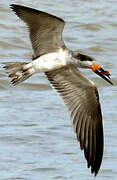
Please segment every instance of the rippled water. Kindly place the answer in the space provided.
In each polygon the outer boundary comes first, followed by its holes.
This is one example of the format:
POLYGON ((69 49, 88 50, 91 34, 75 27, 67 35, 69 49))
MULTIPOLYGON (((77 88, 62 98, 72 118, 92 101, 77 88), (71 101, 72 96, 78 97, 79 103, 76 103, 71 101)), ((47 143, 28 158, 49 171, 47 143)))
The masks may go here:
MULTIPOLYGON (((12 87, 2 68, 2 62, 21 61, 29 61, 32 54, 32 51, 27 31, 24 24, 13 14, 9 8, 9 4, 15 2, 11 0, 0 1, 0 57, 1 61, 0 78, 0 146, 0 180, 40 180, 44 179, 49 180, 55 179, 64 180, 75 180, 79 179, 86 180, 94 179, 90 172, 86 167, 86 162, 75 138, 67 110, 59 96, 50 88, 49 83, 44 75, 45 74, 37 74, 22 84, 16 87, 12 87)), ((105 148, 103 161, 100 172, 96 179, 103 180, 117 180, 117 95, 117 35, 117 0, 64 0, 66 1, 58 0, 35 1, 27 0, 17 0, 16 3, 33 7, 56 15, 64 19, 67 23, 64 32, 64 38, 68 47, 74 49, 78 49, 83 52, 94 57, 107 69, 111 72, 114 86, 110 86, 98 77, 89 71, 85 71, 97 84, 99 87, 100 98, 103 114, 105 138, 105 148)))

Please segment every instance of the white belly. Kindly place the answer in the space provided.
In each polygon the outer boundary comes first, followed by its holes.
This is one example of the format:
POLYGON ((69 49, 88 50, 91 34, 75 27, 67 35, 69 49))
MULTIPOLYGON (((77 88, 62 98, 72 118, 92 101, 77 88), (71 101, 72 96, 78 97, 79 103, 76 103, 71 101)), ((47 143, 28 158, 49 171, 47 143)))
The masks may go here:
POLYGON ((50 53, 42 56, 31 62, 33 69, 34 67, 35 72, 45 72, 60 68, 66 65, 70 58, 70 56, 68 52, 69 51, 62 51, 61 49, 61 51, 53 53, 50 53))

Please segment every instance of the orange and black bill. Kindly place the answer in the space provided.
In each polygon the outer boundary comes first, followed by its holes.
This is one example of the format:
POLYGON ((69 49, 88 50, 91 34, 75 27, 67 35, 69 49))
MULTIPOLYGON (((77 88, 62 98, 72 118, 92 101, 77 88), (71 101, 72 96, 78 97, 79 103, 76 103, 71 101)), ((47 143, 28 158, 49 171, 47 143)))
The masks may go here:
POLYGON ((110 81, 110 76, 111 74, 107 71, 105 71, 100 65, 94 64, 96 65, 92 65, 92 67, 91 67, 93 71, 94 72, 104 79, 112 85, 114 84, 110 81))

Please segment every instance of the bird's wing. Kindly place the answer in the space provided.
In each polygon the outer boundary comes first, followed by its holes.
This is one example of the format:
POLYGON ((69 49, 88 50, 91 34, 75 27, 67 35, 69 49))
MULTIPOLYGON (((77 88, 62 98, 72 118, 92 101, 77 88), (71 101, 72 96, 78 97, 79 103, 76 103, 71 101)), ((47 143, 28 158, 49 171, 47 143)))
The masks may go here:
POLYGON ((30 34, 30 38, 31 40, 35 58, 47 53, 54 52, 61 48, 63 48, 64 50, 65 46, 64 43, 62 39, 62 34, 65 22, 61 19, 57 17, 41 11, 27 7, 22 6, 14 4, 13 5, 12 3, 11 8, 16 14, 18 16, 26 23, 29 29, 30 34))
POLYGON ((86 160, 87 158, 87 163, 88 167, 91 167, 91 172, 97 174, 99 170, 101 164, 103 153, 103 132, 102 117, 97 88, 95 87, 94 83, 84 76, 79 70, 72 66, 69 66, 56 70, 51 71, 46 73, 47 76, 49 80, 54 87, 59 93, 61 95, 71 114, 71 120, 72 118, 74 128, 77 135, 78 140, 80 141, 80 145, 81 149, 84 149, 84 153, 86 160))

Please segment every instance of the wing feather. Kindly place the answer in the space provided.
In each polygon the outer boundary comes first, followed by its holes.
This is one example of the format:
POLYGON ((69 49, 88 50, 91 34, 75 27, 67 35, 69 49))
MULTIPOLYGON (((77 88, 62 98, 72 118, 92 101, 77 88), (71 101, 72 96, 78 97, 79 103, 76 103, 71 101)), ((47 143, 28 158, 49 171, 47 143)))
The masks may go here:
POLYGON ((41 11, 20 5, 12 4, 11 7, 11 9, 15 12, 17 16, 23 20, 27 25, 29 29, 31 42, 32 42, 32 46, 34 51, 34 58, 36 58, 44 54, 54 52, 61 48, 65 48, 64 42, 63 42, 62 38, 62 34, 65 22, 61 19, 57 17, 41 11))
POLYGON ((96 175, 99 171, 102 160, 103 152, 103 134, 102 117, 97 88, 95 87, 94 83, 84 76, 76 67, 72 66, 69 66, 56 70, 48 72, 46 74, 51 83, 54 87, 59 93, 62 97, 69 110, 70 111, 74 129, 77 137, 80 142, 80 145, 81 149, 84 149, 84 154, 87 161, 87 166, 91 168, 91 172, 95 174, 96 175))

